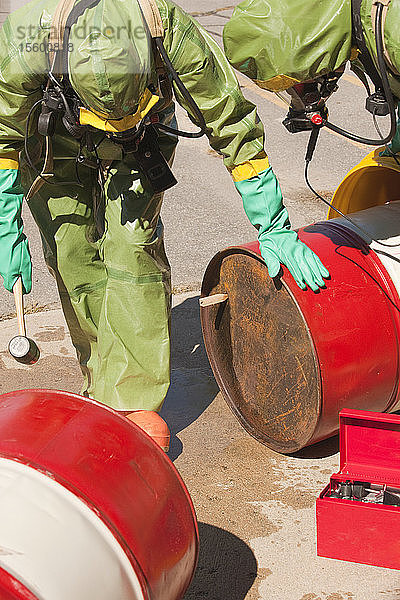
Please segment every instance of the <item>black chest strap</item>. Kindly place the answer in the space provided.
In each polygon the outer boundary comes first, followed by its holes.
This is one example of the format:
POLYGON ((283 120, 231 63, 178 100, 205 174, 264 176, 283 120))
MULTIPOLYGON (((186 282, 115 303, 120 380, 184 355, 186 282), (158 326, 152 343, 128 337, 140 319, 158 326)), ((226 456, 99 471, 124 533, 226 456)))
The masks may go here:
POLYGON ((382 80, 376 67, 373 59, 369 51, 366 43, 362 25, 360 9, 361 9, 362 0, 351 0, 352 16, 352 33, 353 39, 359 51, 359 55, 358 57, 374 85, 377 90, 381 90, 383 87, 382 80))

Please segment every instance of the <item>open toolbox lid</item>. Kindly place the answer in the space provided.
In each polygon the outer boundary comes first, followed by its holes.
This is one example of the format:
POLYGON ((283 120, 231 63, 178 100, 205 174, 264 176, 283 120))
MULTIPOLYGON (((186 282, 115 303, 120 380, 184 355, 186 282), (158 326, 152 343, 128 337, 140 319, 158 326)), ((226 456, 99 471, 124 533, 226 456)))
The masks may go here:
POLYGON ((339 474, 355 480, 392 485, 396 484, 400 486, 400 415, 378 413, 359 410, 343 409, 339 414, 340 444, 340 470, 339 474))

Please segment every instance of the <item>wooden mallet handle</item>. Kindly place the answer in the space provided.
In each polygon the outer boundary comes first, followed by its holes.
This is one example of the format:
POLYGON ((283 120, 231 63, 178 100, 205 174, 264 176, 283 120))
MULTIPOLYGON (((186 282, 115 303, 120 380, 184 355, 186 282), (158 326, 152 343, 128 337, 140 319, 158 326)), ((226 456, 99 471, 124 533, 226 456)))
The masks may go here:
POLYGON ((22 364, 29 365, 36 363, 40 356, 40 352, 35 342, 26 336, 26 331, 24 315, 22 279, 19 277, 13 287, 13 291, 16 309, 19 335, 13 337, 10 341, 8 347, 10 353, 13 358, 22 364))
POLYGON ((26 337, 26 330, 24 314, 23 299, 22 281, 21 277, 19 277, 13 287, 13 291, 16 309, 18 327, 19 335, 26 337))

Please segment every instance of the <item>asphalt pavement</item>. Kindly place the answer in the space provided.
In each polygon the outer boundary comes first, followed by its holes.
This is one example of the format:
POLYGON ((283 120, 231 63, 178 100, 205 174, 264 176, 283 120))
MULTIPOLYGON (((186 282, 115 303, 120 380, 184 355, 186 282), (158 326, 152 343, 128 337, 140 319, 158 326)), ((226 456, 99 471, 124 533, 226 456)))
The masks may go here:
MULTIPOLYGON (((172 316, 172 383, 161 413, 169 424, 172 436, 169 455, 185 481, 194 503, 199 523, 200 553, 198 568, 184 600, 386 600, 400 600, 399 571, 316 557, 315 500, 339 466, 338 438, 334 437, 291 456, 280 455, 259 443, 244 431, 222 398, 210 369, 203 344, 199 319, 199 293, 195 292, 175 295, 172 316)), ((27 314, 27 331, 40 348, 41 358, 35 366, 25 366, 15 362, 6 351, 8 341, 16 331, 16 319, 3 320, 0 329, 0 392, 31 388, 47 388, 79 393, 82 379, 61 310, 54 309, 27 314)))
MULTIPOLYGON (((192 497, 198 515, 201 545, 199 566, 184 600, 400 600, 400 585, 397 571, 316 557, 315 534, 315 499, 339 466, 338 439, 334 438, 291 456, 283 456, 270 450, 245 433, 223 400, 208 364, 201 333, 198 304, 200 284, 204 270, 212 256, 223 247, 255 239, 255 232, 245 217, 239 197, 220 159, 209 147, 206 140, 183 140, 179 144, 174 170, 180 185, 166 194, 163 211, 167 249, 173 270, 174 304, 172 315, 172 384, 162 411, 171 428, 172 440, 169 456, 181 473, 192 497)), ((80 393, 81 376, 52 280, 41 257, 40 236, 26 209, 24 217, 34 262, 34 285, 32 293, 26 298, 28 333, 41 348, 41 358, 35 366, 25 367, 13 361, 7 351, 8 341, 16 331, 12 296, 0 289, 0 392, 29 388, 54 388, 80 393)), ((281 123, 286 111, 281 100, 240 77, 244 94, 257 104, 267 131, 267 147, 271 162, 280 179, 294 228, 325 218, 326 208, 306 188, 303 176, 306 136, 288 134, 281 123)), ((330 196, 346 172, 370 150, 323 131, 309 173, 317 191, 330 196)), ((352 74, 347 73, 331 109, 331 120, 360 133, 372 133, 369 118, 362 109, 365 95, 352 74)), ((191 13, 220 41, 222 28, 232 9, 216 0, 181 0, 180 4, 191 13)), ((178 111, 180 125, 187 125, 187 117, 178 111)))

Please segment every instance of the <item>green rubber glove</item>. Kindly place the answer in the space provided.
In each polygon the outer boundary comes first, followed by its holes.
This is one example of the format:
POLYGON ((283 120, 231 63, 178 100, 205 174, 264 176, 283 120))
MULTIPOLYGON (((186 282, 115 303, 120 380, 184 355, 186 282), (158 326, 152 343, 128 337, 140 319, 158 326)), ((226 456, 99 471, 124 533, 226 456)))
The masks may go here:
POLYGON ((234 183, 242 197, 245 211, 250 221, 258 230, 258 238, 261 254, 267 265, 270 277, 275 277, 279 272, 281 262, 288 268, 300 289, 306 289, 306 284, 314 291, 326 285, 322 277, 329 277, 329 273, 315 253, 298 239, 297 233, 291 229, 287 209, 283 206, 281 188, 271 167, 257 175, 246 180, 234 183))
POLYGON ((23 225, 21 217, 22 203, 23 196, 20 184, 20 174, 18 169, 5 169, 0 171, 0 273, 4 280, 4 287, 11 292, 15 283, 19 276, 22 278, 23 292, 28 294, 31 290, 32 283, 31 274, 31 259, 27 239, 23 232, 23 225))

